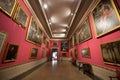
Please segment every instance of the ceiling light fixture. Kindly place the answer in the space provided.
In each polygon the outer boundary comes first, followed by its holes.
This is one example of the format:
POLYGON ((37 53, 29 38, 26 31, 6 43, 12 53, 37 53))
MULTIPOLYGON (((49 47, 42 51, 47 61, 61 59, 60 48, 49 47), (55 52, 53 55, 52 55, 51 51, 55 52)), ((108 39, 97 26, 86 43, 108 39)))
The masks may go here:
POLYGON ((45 4, 43 5, 46 10, 48 8, 47 4, 45 4))

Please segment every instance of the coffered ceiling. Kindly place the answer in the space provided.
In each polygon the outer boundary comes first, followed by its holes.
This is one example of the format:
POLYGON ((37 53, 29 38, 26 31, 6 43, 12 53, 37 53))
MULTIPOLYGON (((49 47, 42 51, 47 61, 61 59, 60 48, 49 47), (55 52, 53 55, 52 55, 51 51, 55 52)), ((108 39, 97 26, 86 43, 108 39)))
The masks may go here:
POLYGON ((39 21, 42 25, 44 30, 51 40, 52 39, 68 39, 72 36, 75 31, 79 26, 80 22, 89 12, 95 4, 98 1, 96 0, 25 0, 25 2, 30 10, 34 16, 36 16, 39 21))

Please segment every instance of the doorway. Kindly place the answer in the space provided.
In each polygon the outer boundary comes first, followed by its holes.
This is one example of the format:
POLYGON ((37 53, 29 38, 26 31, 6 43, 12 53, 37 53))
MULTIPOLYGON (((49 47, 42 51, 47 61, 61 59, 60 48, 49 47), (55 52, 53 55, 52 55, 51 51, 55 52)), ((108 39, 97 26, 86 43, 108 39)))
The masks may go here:
POLYGON ((58 59, 58 49, 57 48, 53 48, 52 51, 52 56, 51 54, 52 60, 53 61, 57 61, 58 59))

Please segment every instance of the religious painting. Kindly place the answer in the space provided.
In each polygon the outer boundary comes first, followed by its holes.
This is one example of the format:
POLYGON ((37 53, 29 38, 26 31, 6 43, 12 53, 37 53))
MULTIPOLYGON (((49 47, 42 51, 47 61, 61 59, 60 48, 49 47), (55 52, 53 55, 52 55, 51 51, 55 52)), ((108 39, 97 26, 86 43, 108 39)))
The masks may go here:
POLYGON ((88 17, 81 26, 78 33, 79 39, 79 43, 81 43, 88 40, 92 38, 90 30, 90 25, 89 24, 88 17))
POLYGON ((36 58, 38 53, 38 49, 36 48, 31 48, 30 57, 31 58, 36 58))
POLYGON ((53 46, 55 47, 58 46, 58 42, 53 42, 52 45, 53 46))
POLYGON ((43 36, 42 31, 36 22, 32 17, 31 20, 29 28, 27 33, 27 37, 26 40, 32 43, 36 44, 40 46, 42 44, 43 36))
POLYGON ((120 40, 115 41, 102 44, 101 45, 101 50, 104 63, 112 64, 116 65, 120 65, 120 40))
POLYGON ((68 51, 68 41, 61 41, 61 51, 68 51))
POLYGON ((81 50, 82 56, 82 57, 86 58, 90 58, 91 57, 90 52, 90 48, 84 48, 81 50))
POLYGON ((114 31, 115 30, 119 28, 120 28, 120 18, 118 17, 120 17, 113 1, 114 0, 101 0, 98 5, 97 5, 93 11, 93 18, 95 26, 96 36, 97 37, 99 37, 114 31))
POLYGON ((12 16, 13 13, 17 3, 17 0, 0 0, 0 9, 7 14, 7 15, 12 16))
POLYGON ((27 26, 28 16, 24 10, 19 6, 18 11, 16 12, 18 12, 16 16, 15 17, 16 22, 24 28, 28 27, 27 26))
POLYGON ((2 32, 0 32, 0 54, 1 52, 6 39, 7 35, 6 33, 2 32))
POLYGON ((8 62, 15 61, 16 60, 19 47, 18 45, 14 44, 8 43, 7 50, 6 50, 3 62, 8 62))
POLYGON ((62 57, 67 57, 67 53, 62 53, 62 57))

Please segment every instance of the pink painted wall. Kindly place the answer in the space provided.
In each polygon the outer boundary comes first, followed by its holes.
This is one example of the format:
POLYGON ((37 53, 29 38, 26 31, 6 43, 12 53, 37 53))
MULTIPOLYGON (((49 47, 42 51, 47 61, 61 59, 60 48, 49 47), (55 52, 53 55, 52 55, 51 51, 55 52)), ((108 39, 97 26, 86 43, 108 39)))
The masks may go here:
POLYGON ((74 49, 76 46, 78 49, 78 59, 84 62, 86 62, 97 65, 110 68, 117 69, 115 68, 120 68, 120 67, 110 65, 106 64, 103 63, 102 56, 101 52, 100 45, 101 44, 108 42, 115 41, 116 40, 120 40, 120 30, 118 30, 109 34, 106 35, 102 37, 98 38, 95 37, 94 24, 93 23, 92 16, 93 15, 89 14, 89 18, 90 24, 92 35, 92 39, 89 40, 78 45, 73 47, 73 48, 69 49, 72 50, 74 53, 74 49), (89 47, 90 49, 91 58, 83 58, 81 53, 81 49, 86 48, 89 47))
MULTIPOLYGON (((45 48, 46 52, 50 51, 49 50, 48 47, 47 49, 44 43, 40 46, 42 47, 33 44, 27 41, 26 40, 27 30, 29 25, 31 14, 30 12, 24 3, 23 0, 18 0, 20 4, 24 9, 25 10, 29 17, 28 24, 27 23, 27 28, 25 29, 22 28, 15 22, 5 14, 4 13, 0 11, 0 31, 2 31, 6 33, 7 34, 7 38, 2 50, 2 52, 0 54, 0 68, 5 67, 6 67, 18 64, 29 62, 34 60, 38 60, 41 59, 41 49, 44 48, 45 48), (19 45, 19 49, 16 61, 15 62, 3 63, 3 60, 4 54, 6 50, 7 43, 12 43, 17 44, 19 45), (30 49, 33 47, 38 48, 38 53, 37 58, 33 59, 30 59, 30 49)), ((43 57, 46 58, 46 55, 43 57)))

